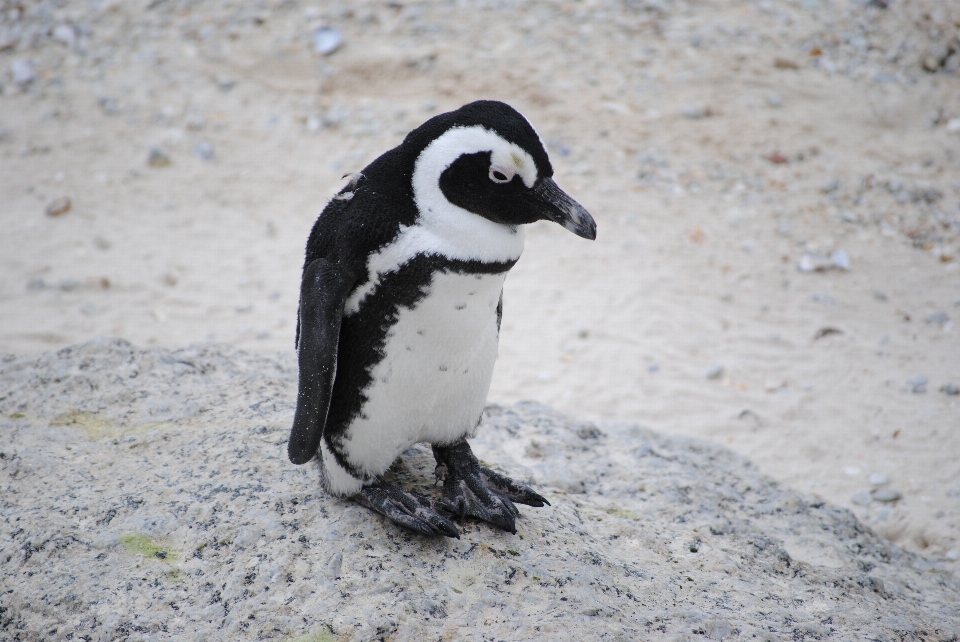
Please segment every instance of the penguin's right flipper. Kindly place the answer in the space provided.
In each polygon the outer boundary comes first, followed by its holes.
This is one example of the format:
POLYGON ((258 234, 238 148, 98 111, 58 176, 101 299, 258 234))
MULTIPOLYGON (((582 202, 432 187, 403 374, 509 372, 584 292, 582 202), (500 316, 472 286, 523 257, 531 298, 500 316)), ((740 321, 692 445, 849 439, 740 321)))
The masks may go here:
POLYGON ((298 322, 298 341, 299 385, 295 415, 288 446, 288 456, 293 463, 299 465, 308 462, 316 455, 323 433, 330 405, 336 369, 340 330, 344 306, 353 283, 335 264, 319 257, 305 267, 302 280, 298 322))

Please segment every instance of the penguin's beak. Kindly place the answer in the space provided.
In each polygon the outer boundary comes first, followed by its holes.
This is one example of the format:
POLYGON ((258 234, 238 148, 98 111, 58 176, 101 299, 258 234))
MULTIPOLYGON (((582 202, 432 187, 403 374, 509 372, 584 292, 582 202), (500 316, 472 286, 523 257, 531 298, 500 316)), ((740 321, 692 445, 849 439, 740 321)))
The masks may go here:
POLYGON ((557 223, 580 237, 590 240, 596 240, 596 223, 590 214, 578 203, 557 186, 552 178, 544 177, 537 181, 529 193, 528 199, 541 219, 549 220, 557 223))

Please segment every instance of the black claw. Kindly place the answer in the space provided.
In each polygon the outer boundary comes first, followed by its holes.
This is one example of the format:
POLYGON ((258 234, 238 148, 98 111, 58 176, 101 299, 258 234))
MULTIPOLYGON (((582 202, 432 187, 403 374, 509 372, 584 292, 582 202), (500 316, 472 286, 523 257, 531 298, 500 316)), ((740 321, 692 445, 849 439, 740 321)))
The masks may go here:
POLYGON ((436 501, 416 493, 408 492, 390 484, 379 481, 362 488, 356 497, 365 503, 371 508, 402 527, 420 534, 434 537, 440 535, 459 538, 459 532, 455 525, 438 512, 437 508, 444 509, 448 506, 445 502, 436 501))
POLYGON ((437 478, 443 481, 443 493, 447 504, 455 508, 461 519, 467 515, 486 521, 512 533, 516 533, 515 519, 521 514, 513 502, 539 507, 550 504, 547 500, 527 486, 481 466, 465 441, 452 446, 440 447, 434 446, 433 450, 438 463, 437 478))
POLYGON ((486 485, 500 494, 518 503, 540 508, 544 505, 550 505, 548 501, 529 487, 521 483, 499 474, 485 467, 479 467, 480 475, 486 485))

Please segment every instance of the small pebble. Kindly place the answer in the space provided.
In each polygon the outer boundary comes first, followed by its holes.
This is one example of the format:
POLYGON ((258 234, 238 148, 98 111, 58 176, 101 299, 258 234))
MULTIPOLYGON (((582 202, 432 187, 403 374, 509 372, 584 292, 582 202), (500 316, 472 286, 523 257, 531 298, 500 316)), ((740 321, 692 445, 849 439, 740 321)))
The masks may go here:
POLYGON ((881 488, 872 492, 873 499, 880 502, 893 502, 899 500, 902 496, 900 492, 889 488, 881 488))
POLYGON ((195 146, 193 151, 196 156, 206 161, 212 160, 214 156, 214 150, 212 145, 208 142, 202 141, 195 146))
POLYGON ((46 215, 53 217, 59 216, 67 212, 71 209, 72 203, 70 197, 61 197, 49 203, 45 209, 46 215))
POLYGON ((685 106, 679 110, 679 114, 683 117, 688 119, 695 120, 703 119, 712 115, 712 111, 709 107, 701 108, 689 106, 685 106))
POLYGON ((886 293, 876 288, 873 292, 873 296, 876 300, 883 301, 887 301, 888 299, 886 293))
POLYGON ((941 311, 937 311, 928 316, 925 320, 929 324, 944 325, 950 321, 949 316, 945 312, 941 311))
POLYGON ((775 95, 768 95, 766 98, 766 102, 768 106, 772 107, 777 108, 782 106, 782 100, 779 96, 775 95))
POLYGON ((878 512, 876 517, 876 521, 883 521, 889 518, 892 513, 892 508, 885 506, 880 508, 878 512))
POLYGON ((73 27, 67 24, 59 24, 52 32, 52 37, 66 45, 70 48, 74 47, 76 39, 76 33, 73 27))
POLYGON ((715 363, 709 367, 704 371, 704 376, 708 379, 718 379, 723 375, 724 371, 724 367, 719 363, 715 363))
POLYGON ((907 389, 911 392, 918 394, 925 393, 928 379, 925 375, 919 374, 910 378, 906 382, 907 389))
POLYGON ((878 486, 886 484, 889 482, 889 478, 886 474, 875 472, 869 475, 868 479, 869 483, 873 486, 878 486))
POLYGON ((159 149, 154 147, 149 150, 148 165, 155 168, 164 167, 171 165, 171 161, 169 157, 159 149))
POLYGON ((220 90, 224 91, 228 91, 234 87, 237 82, 235 79, 218 74, 214 77, 214 81, 217 85, 220 90))
POLYGON ((855 477, 860 475, 862 471, 859 467, 851 466, 843 468, 843 472, 844 474, 850 477, 855 477))
POLYGON ((949 551, 947 551, 945 555, 946 559, 953 561, 960 559, 960 553, 956 549, 952 549, 949 551))
POLYGON ((35 79, 35 75, 32 66, 29 61, 23 60, 17 60, 12 63, 11 67, 14 84, 24 87, 35 79))
POLYGON ((647 369, 649 373, 654 373, 659 372, 660 368, 659 364, 651 364, 647 369))
POLYGON ((324 56, 332 54, 342 46, 343 40, 341 33, 337 29, 327 26, 316 30, 313 35, 313 42, 315 51, 324 56))
POLYGON ((831 194, 835 192, 839 189, 840 185, 839 179, 832 179, 823 185, 820 189, 821 192, 825 194, 831 194))
POLYGON ((940 387, 940 391, 948 395, 955 396, 960 394, 960 387, 951 383, 945 383, 940 387))
POLYGON ((856 492, 852 495, 851 500, 854 504, 865 506, 869 505, 873 500, 874 498, 868 491, 862 490, 856 492))
POLYGON ((836 250, 830 255, 831 263, 837 268, 845 271, 850 269, 850 259, 848 254, 843 250, 836 250))

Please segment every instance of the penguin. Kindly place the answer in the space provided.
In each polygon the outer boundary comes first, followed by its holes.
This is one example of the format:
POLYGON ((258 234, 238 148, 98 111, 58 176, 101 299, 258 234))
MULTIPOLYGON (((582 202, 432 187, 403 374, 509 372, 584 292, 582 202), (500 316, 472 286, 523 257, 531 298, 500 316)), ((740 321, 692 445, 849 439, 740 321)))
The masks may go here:
POLYGON ((408 134, 401 143, 349 178, 348 184, 324 207, 308 238, 302 276, 296 334, 299 373, 296 408, 288 446, 289 461, 298 466, 315 460, 324 490, 335 496, 352 497, 405 529, 428 536, 460 537, 453 519, 471 516, 515 534, 516 503, 539 508, 550 503, 530 487, 482 466, 467 444, 479 425, 495 364, 503 306, 502 291, 506 275, 519 259, 524 246, 524 225, 541 220, 553 221, 584 239, 596 239, 596 222, 586 210, 557 186, 545 146, 528 120, 505 102, 482 100, 431 118, 408 134), (383 480, 382 476, 401 454, 416 443, 430 443, 437 463, 436 476, 442 483, 442 499, 407 491, 383 480))

